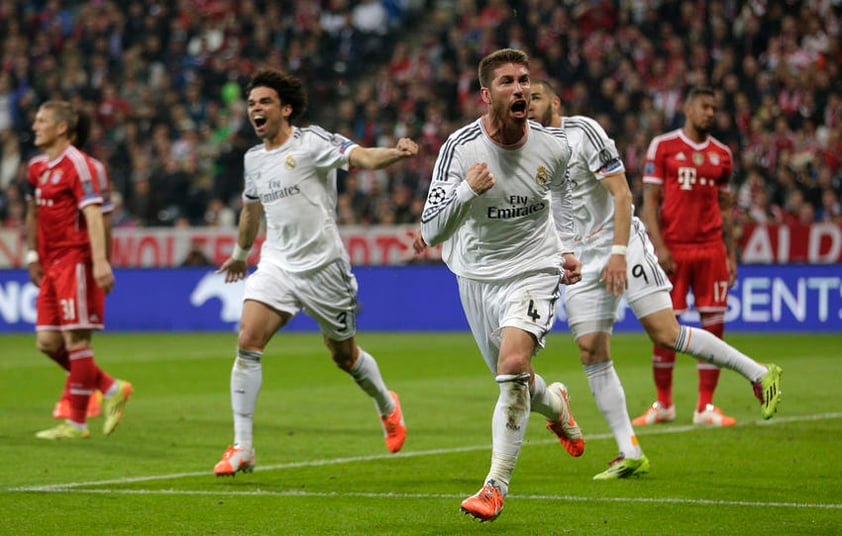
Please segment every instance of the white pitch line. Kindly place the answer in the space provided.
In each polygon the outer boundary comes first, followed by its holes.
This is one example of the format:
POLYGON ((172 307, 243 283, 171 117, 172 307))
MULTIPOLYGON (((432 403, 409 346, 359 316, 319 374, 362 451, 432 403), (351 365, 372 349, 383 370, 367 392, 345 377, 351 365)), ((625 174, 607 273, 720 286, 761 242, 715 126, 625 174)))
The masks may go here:
MULTIPOLYGON (((485 450, 490 450, 490 445, 480 445, 388 454, 337 458, 258 466, 254 471, 266 471, 346 464, 380 460, 444 455, 485 450)), ((59 492, 86 487, 155 481, 204 476, 209 476, 209 471, 164 474, 93 481, 87 481, 58 484, 9 488, 5 491, 20 492, 59 492)), ((737 424, 737 426, 764 425, 773 425, 794 422, 829 420, 842 418, 842 413, 824 413, 818 414, 775 418, 767 421, 763 420, 737 424)), ((707 429, 694 425, 684 425, 682 426, 666 426, 655 428, 647 427, 636 435, 660 435, 682 433, 692 431, 703 431, 707 429)), ((613 434, 595 434, 586 436, 587 441, 613 439, 613 434)), ((529 446, 556 443, 555 439, 528 441, 523 446, 529 446)))
MULTIPOLYGON (((331 498, 342 497, 387 499, 391 498, 408 499, 439 499, 458 500, 464 498, 464 494, 451 494, 350 492, 309 492, 297 490, 279 491, 267 491, 259 490, 226 492, 202 490, 137 490, 115 489, 64 489, 53 491, 56 493, 95 494, 151 495, 212 496, 258 496, 281 497, 310 497, 331 498)), ((842 510, 842 504, 743 501, 676 498, 672 497, 656 498, 574 496, 566 495, 525 495, 511 494, 507 498, 519 500, 571 502, 593 502, 669 504, 759 507, 765 508, 774 507, 804 509, 842 510)))

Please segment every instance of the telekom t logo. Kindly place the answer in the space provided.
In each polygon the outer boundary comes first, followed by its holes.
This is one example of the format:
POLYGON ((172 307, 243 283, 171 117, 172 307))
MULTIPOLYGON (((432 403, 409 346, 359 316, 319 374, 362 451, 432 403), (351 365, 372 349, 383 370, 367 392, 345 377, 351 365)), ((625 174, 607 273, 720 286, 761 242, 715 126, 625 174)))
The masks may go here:
POLYGON ((696 168, 692 167, 680 167, 678 170, 677 180, 681 185, 681 190, 692 190, 692 185, 696 183, 696 168))

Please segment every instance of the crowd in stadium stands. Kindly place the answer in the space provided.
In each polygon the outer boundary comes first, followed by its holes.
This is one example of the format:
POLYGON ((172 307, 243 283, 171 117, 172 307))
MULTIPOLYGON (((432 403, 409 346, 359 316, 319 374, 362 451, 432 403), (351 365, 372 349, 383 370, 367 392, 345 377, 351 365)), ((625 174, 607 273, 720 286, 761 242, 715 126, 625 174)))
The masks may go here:
POLYGON ((280 67, 301 77, 310 91, 310 106, 304 120, 344 134, 366 146, 392 145, 398 137, 409 136, 421 144, 421 155, 385 170, 354 172, 341 181, 337 212, 342 224, 417 223, 438 148, 453 128, 480 113, 476 67, 480 58, 496 48, 513 47, 529 52, 533 77, 550 79, 563 99, 565 115, 584 114, 597 118, 620 147, 632 188, 639 202, 644 154, 651 137, 680 126, 682 97, 691 85, 709 85, 717 90, 719 109, 714 135, 732 147, 736 161, 734 185, 740 222, 842 222, 842 3, 838 0, 591 1, 555 0, 218 0, 37 1, 13 0, 0 3, 0 218, 5 226, 18 226, 22 216, 23 163, 34 154, 30 126, 38 104, 52 98, 69 99, 96 119, 87 150, 108 164, 118 206, 112 219, 119 226, 234 226, 238 214, 244 150, 258 142, 246 118, 243 88, 255 67, 280 67))

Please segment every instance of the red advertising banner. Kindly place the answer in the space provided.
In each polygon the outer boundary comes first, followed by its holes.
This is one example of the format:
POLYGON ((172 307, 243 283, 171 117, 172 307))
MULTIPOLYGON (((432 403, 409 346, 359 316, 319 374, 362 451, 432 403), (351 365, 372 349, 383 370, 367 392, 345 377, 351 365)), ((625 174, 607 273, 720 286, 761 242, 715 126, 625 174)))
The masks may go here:
POLYGON ((793 263, 826 264, 842 263, 842 223, 817 223, 809 225, 745 225, 738 246, 741 253, 741 262, 747 264, 786 264, 793 263))
MULTIPOLYGON (((112 263, 114 267, 177 267, 182 265, 194 249, 200 252, 211 265, 220 265, 230 254, 237 236, 237 229, 199 228, 176 229, 168 228, 118 228, 113 231, 112 263)), ((414 262, 441 261, 441 247, 430 248, 417 257, 411 247, 417 232, 417 226, 401 226, 341 227, 341 233, 353 265, 402 265, 414 262)), ((19 231, 0 229, 0 268, 22 267, 25 250, 25 244, 19 231)), ((263 237, 259 237, 251 252, 250 263, 257 262, 263 237)))
MULTIPOLYGON (((169 228, 114 229, 112 264, 116 267, 177 267, 182 265, 192 250, 198 250, 211 265, 219 265, 230 255, 236 236, 236 229, 200 228, 177 229, 169 228)), ((842 263, 842 224, 819 223, 811 225, 745 225, 739 243, 742 264, 783 264, 794 263, 827 264, 842 263)), ((441 261, 441 247, 430 248, 418 257, 411 248, 417 232, 417 225, 400 226, 350 226, 341 228, 343 239, 353 264, 359 266, 394 266, 417 262, 441 261)), ((25 244, 19 231, 4 229, 0 231, 0 268, 21 267, 25 251, 25 244)), ((252 250, 250 263, 257 262, 262 236, 252 250)))

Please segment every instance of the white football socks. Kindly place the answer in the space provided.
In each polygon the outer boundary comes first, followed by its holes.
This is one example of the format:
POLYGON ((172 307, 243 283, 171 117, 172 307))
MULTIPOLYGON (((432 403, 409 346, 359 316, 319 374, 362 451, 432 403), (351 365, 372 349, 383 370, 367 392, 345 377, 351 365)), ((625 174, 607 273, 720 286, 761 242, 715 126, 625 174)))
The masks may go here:
POLYGON ((376 361, 373 357, 360 347, 358 358, 351 370, 350 373, 357 385, 374 400, 378 413, 384 417, 389 415, 395 410, 395 404, 383 380, 376 361))
POLYGON ((238 348, 231 375, 231 400, 234 419, 234 442, 237 447, 249 450, 253 449, 253 418, 256 404, 256 400, 262 384, 262 367, 261 358, 263 352, 259 350, 238 348))
POLYGON ((613 365, 613 361, 608 361, 584 366, 585 371, 589 384, 597 405, 611 429, 621 454, 627 458, 632 459, 640 458, 643 454, 635 434, 627 409, 625 393, 619 378, 613 365))
POLYGON ((675 351, 689 354, 708 363, 736 371, 753 383, 759 381, 768 372, 765 367, 734 348, 718 337, 703 329, 682 325, 674 346, 675 351))
POLYGON ((545 380, 539 374, 535 373, 533 385, 531 391, 531 411, 540 414, 549 421, 558 421, 561 411, 561 407, 559 398, 549 391, 545 380))
POLYGON ((491 466, 485 481, 494 480, 504 497, 508 491, 508 487, 522 444, 525 434, 531 407, 531 398, 529 392, 529 373, 509 375, 499 375, 495 378, 499 385, 500 392, 492 418, 492 455, 491 466))

